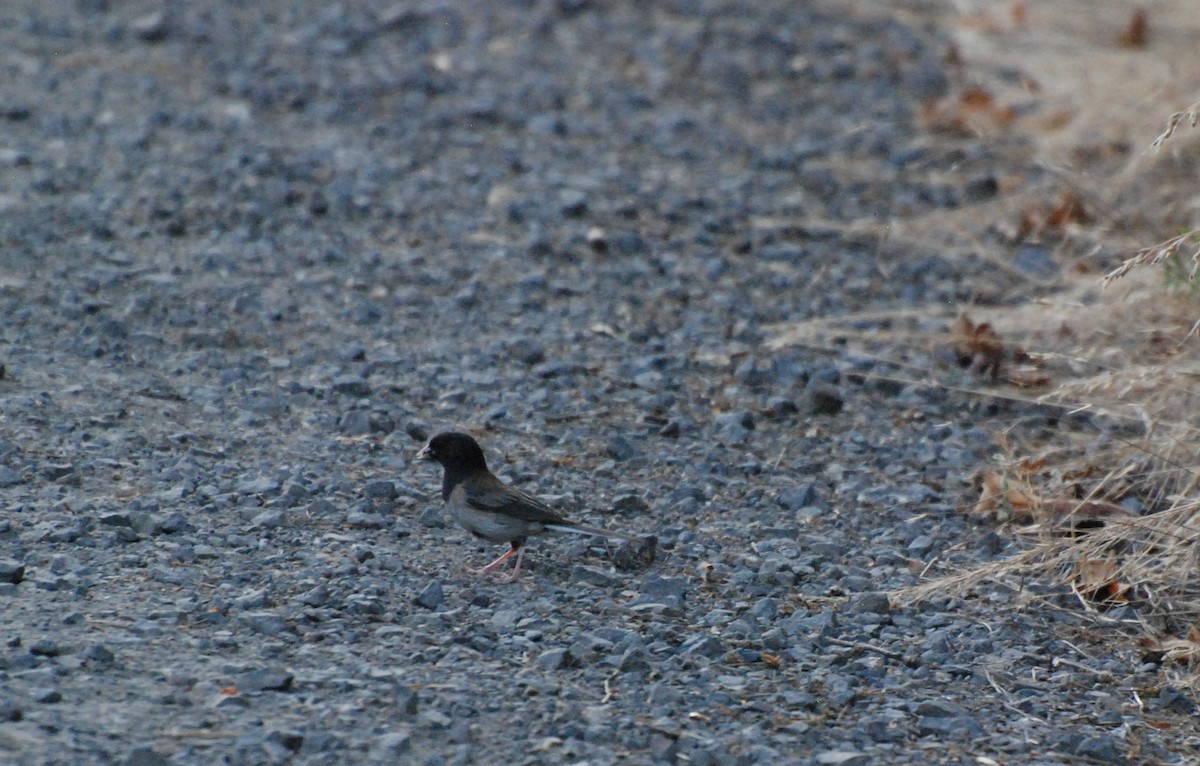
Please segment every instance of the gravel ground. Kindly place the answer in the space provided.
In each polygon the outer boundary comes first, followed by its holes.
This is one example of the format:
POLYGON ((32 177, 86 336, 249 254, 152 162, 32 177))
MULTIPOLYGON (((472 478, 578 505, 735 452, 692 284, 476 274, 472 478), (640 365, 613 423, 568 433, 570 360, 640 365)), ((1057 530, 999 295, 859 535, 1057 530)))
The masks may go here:
MULTIPOLYGON (((995 191, 994 174, 1025 172, 982 143, 921 133, 913 113, 948 87, 938 34, 842 4, 559 2, 385 4, 305 2, 217 3, 7 0, 0 8, 0 296, 3 378, 0 382, 0 762, 18 764, 657 764, 1196 763, 1193 696, 1074 609, 1020 610, 1002 589, 900 609, 883 592, 917 583, 928 563, 974 565, 1005 555, 1006 540, 958 512, 970 498, 969 475, 992 454, 991 428, 1040 413, 871 381, 868 359, 763 347, 769 324, 856 312, 934 309, 907 329, 941 329, 947 307, 1000 287, 984 262, 854 234, 853 221, 888 220, 971 203, 995 191), (497 472, 581 520, 659 536, 659 560, 636 567, 592 541, 550 536, 532 541, 522 582, 513 586, 464 573, 501 552, 445 524, 436 469, 410 462, 424 438, 450 425, 476 430, 497 472)), ((917 350, 883 347, 918 364, 937 364, 917 350)))

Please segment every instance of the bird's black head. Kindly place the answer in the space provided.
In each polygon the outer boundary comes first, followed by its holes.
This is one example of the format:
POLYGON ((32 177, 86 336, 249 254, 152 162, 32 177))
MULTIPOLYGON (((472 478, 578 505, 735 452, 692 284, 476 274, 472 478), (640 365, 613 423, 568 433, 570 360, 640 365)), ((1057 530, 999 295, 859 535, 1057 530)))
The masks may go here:
POLYGON ((444 432, 433 437, 416 455, 416 459, 439 462, 449 473, 466 474, 487 469, 485 457, 478 443, 469 435, 459 432, 444 432))

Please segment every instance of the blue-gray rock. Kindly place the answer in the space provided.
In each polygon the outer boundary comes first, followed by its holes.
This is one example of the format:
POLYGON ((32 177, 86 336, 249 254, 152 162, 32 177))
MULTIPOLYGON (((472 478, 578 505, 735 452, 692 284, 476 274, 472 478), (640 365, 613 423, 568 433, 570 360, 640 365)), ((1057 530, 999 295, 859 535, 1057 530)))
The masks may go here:
POLYGON ((967 716, 967 711, 963 706, 950 700, 940 699, 929 699, 919 703, 914 711, 916 715, 924 717, 939 717, 946 718, 967 716))
POLYGON ((248 672, 238 677, 237 682, 238 691, 248 693, 266 691, 288 692, 292 690, 294 681, 293 674, 281 668, 271 667, 265 667, 248 672))
POLYGON ((263 745, 265 749, 279 757, 286 757, 290 754, 298 752, 303 745, 305 736, 299 731, 275 729, 267 732, 263 739, 263 745))
POLYGON ((535 339, 528 337, 519 337, 509 342, 506 346, 507 353, 516 360, 530 366, 541 363, 545 358, 545 350, 535 339))
POLYGON ((757 360, 753 358, 747 358, 737 365, 734 371, 734 379, 743 385, 754 386, 760 386, 770 384, 776 381, 777 376, 775 366, 772 362, 764 360, 757 360))
POLYGON ((929 537, 925 535, 918 535, 907 545, 907 552, 911 555, 920 558, 927 556, 933 549, 935 545, 934 541, 929 537))
POLYGON ((714 419, 715 424, 721 429, 738 428, 749 431, 755 429, 755 420, 753 414, 749 411, 735 411, 716 415, 714 419))
POLYGON ((1017 248, 1013 258, 1013 266, 1031 276, 1040 277, 1050 276, 1058 272, 1059 268, 1049 250, 1040 246, 1027 244, 1017 248))
POLYGON ((23 718, 23 710, 16 703, 9 700, 0 700, 0 722, 20 722, 23 718))
POLYGON ((427 507, 418 514, 418 523, 427 528, 445 528, 445 521, 441 510, 433 507, 427 507))
POLYGON ((996 196, 999 192, 1000 188, 998 180, 994 174, 988 173, 968 180, 963 187, 963 199, 967 204, 981 202, 996 196))
POLYGON ((534 662, 535 666, 543 670, 552 671, 571 667, 577 664, 574 658, 567 649, 556 647, 543 651, 535 658, 534 662))
POLYGON ((850 750, 827 750, 817 754, 815 761, 819 766, 864 766, 875 763, 876 759, 869 754, 850 750))
POLYGON ((609 572, 585 566, 581 564, 577 564, 572 567, 570 578, 572 582, 581 582, 602 587, 615 587, 624 581, 609 572))
POLYGON ((1154 709, 1187 715, 1194 715, 1196 711, 1196 705, 1192 698, 1186 693, 1170 686, 1163 686, 1155 700, 1154 709))
POLYGON ((387 521, 384 516, 378 513, 357 510, 353 510, 347 514, 346 522, 350 527, 362 529, 379 529, 383 528, 387 525, 387 521))
POLYGON ((63 701, 63 696, 59 690, 52 688, 46 688, 42 689, 35 689, 31 694, 32 700, 40 704, 57 704, 63 701))
POLYGON ((683 577, 665 577, 658 575, 651 575, 644 580, 641 589, 642 594, 654 596, 666 596, 683 597, 689 589, 689 581, 683 577))
POLYGON ((709 635, 694 636, 683 643, 678 652, 684 654, 693 654, 709 658, 715 658, 723 655, 726 650, 724 645, 717 637, 709 635))
POLYGON ((273 478, 264 476, 260 476, 241 480, 237 483, 236 489, 240 494, 249 495, 274 495, 279 492, 281 485, 279 481, 273 478))
POLYGON ((427 609, 433 610, 438 608, 443 602, 443 591, 439 581, 430 581, 414 599, 414 603, 427 609))
POLYGON ((579 218, 585 215, 588 209, 588 202, 586 194, 581 191, 575 190, 563 190, 560 195, 560 210, 564 218, 579 218))
POLYGON ((1125 762, 1115 738, 1107 735, 1084 737, 1074 749, 1074 755, 1093 760, 1113 763, 1125 762))
POLYGON ((983 737, 983 730, 979 723, 971 716, 958 716, 956 717, 923 717, 918 720, 918 737, 932 736, 940 738, 965 740, 983 737))
POLYGON ((855 727, 873 741, 881 743, 902 741, 905 737, 905 732, 898 724, 897 720, 886 716, 868 716, 859 720, 855 727))
POLYGON ((571 363, 563 361, 550 361, 536 365, 533 369, 533 374, 542 379, 552 379, 570 376, 586 372, 586 367, 577 363, 571 363))
POLYGON ((805 508, 819 505, 820 497, 815 484, 811 482, 806 483, 793 487, 789 487, 781 490, 777 499, 777 503, 788 510, 795 511, 805 508))
POLYGON ((276 509, 270 509, 255 516, 251 521, 251 527, 262 529, 274 529, 284 526, 286 522, 286 518, 283 511, 276 509))
POLYGON ((312 496, 312 492, 303 484, 296 483, 296 481, 289 481, 283 488, 283 498, 288 500, 288 505, 298 505, 312 496))
POLYGON ((618 671, 623 672, 645 674, 651 671, 652 667, 643 648, 639 647, 631 647, 623 653, 618 662, 618 671))
POLYGON ((757 246, 754 250, 755 255, 762 260, 795 263, 800 263, 804 258, 804 251, 801 246, 788 243, 771 243, 757 246))
POLYGON ((828 366, 819 369, 813 372, 809 382, 815 381, 818 383, 822 383, 835 386, 841 383, 841 372, 839 368, 832 366, 828 366))
POLYGON ((249 591, 234 599, 234 603, 239 609, 246 610, 259 610, 271 605, 268 590, 264 588, 260 588, 249 591))
POLYGON ((419 700, 418 693, 415 689, 407 687, 401 687, 396 692, 393 702, 392 709, 397 711, 403 715, 410 717, 417 715, 419 708, 419 700))
POLYGON ((343 413, 338 422, 338 431, 347 436, 362 436, 369 435, 373 430, 373 425, 370 413, 361 409, 354 409, 343 413))
POLYGON ((876 592, 860 593, 850 601, 849 608, 850 612, 855 613, 888 614, 891 610, 890 600, 886 594, 876 592))
POLYGON ((769 399, 767 403, 767 413, 770 417, 781 418, 793 415, 799 412, 799 408, 795 401, 789 398, 781 396, 774 396, 769 399))
POLYGON ((158 521, 155 527, 155 532, 162 534, 190 534, 196 532, 196 527, 192 524, 180 513, 172 513, 165 518, 158 521))
POLYGON ((271 612, 257 611, 237 614, 237 622, 256 633, 267 636, 275 636, 284 632, 287 628, 287 621, 281 616, 271 612))
POLYGON ((621 462, 629 460, 637 456, 638 452, 633 443, 627 438, 621 435, 614 435, 607 440, 606 445, 606 450, 607 454, 616 460, 621 462))
POLYGON ((307 513, 312 516, 318 518, 329 518, 338 514, 340 510, 331 502, 323 498, 317 498, 307 505, 307 513))
POLYGON ((300 599, 301 603, 311 607, 319 607, 328 602, 331 594, 330 590, 327 586, 322 584, 313 588, 301 595, 300 599))
POLYGON ((821 382, 814 378, 806 387, 800 399, 799 406, 801 412, 807 415, 836 415, 842 411, 845 402, 837 386, 821 382))
POLYGON ((366 483, 363 488, 364 495, 369 498, 376 499, 393 500, 398 497, 399 493, 394 482, 385 480, 377 480, 366 483))
POLYGON ((149 746, 139 746, 130 750, 122 762, 122 766, 170 766, 170 762, 168 757, 156 751, 149 746))
POLYGON ((56 657, 62 652, 56 642, 48 638, 41 638, 29 647, 30 654, 37 656, 52 657, 56 657))
POLYGON ((18 584, 23 581, 25 573, 25 567, 24 563, 12 560, 8 560, 0 559, 0 583, 5 583, 18 584))
POLYGON ((649 510, 649 504, 639 496, 635 494, 630 493, 628 494, 623 494, 614 499, 611 510, 615 513, 626 515, 639 515, 649 510))
POLYGON ((423 442, 429 438, 429 425, 421 421, 410 420, 405 423, 404 429, 406 434, 415 441, 423 442))
POLYGON ((343 375, 334 379, 331 387, 334 393, 359 398, 364 398, 370 396, 371 392, 370 387, 366 381, 360 377, 355 375, 343 375))
POLYGON ((116 661, 114 653, 104 644, 94 643, 89 646, 83 653, 83 657, 89 666, 101 669, 112 667, 116 661))
POLYGON ((383 763, 398 763, 397 759, 407 755, 411 748, 411 730, 407 727, 402 727, 394 731, 383 734, 377 737, 372 748, 372 754, 377 761, 383 763))
POLYGON ((42 474, 49 480, 54 481, 69 475, 74 471, 74 465, 67 463, 49 463, 41 467, 42 474))
POLYGON ((22 479, 20 473, 8 467, 0 466, 0 488, 15 486, 21 483, 22 479))

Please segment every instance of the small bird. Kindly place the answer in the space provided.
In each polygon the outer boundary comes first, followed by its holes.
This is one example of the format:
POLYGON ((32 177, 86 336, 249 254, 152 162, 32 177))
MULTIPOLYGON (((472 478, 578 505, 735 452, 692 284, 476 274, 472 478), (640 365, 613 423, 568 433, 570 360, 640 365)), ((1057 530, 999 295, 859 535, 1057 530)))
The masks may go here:
POLYGON ((627 534, 584 525, 565 518, 540 501, 503 482, 488 470, 482 449, 473 437, 461 432, 445 432, 434 436, 416 455, 416 460, 435 461, 443 467, 442 497, 449 512, 455 521, 475 536, 490 542, 511 544, 509 550, 476 573, 487 574, 516 553, 517 560, 509 581, 517 580, 520 573, 526 538, 551 530, 624 540, 640 546, 639 553, 648 552, 647 558, 652 561, 657 541, 654 536, 640 538, 627 534))

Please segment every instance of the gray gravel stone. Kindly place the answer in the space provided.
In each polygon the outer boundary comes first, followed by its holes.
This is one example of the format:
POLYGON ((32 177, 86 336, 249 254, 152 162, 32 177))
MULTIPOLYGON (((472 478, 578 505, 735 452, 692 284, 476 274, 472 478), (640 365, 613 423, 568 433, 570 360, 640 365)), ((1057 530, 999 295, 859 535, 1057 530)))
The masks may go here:
POLYGON ((431 581, 426 585, 414 599, 414 603, 427 609, 437 609, 443 602, 444 598, 442 588, 439 582, 435 581, 431 581))
POLYGON ((615 587, 623 582, 620 578, 605 571, 577 564, 572 567, 570 577, 571 581, 576 582, 582 582, 601 587, 615 587))
POLYGON ((551 648, 540 653, 535 660, 535 665, 542 670, 553 671, 569 667, 575 664, 574 658, 566 648, 551 648))
POLYGON ((839 414, 844 406, 844 400, 839 388, 833 385, 821 382, 814 378, 806 387, 798 404, 801 413, 808 415, 826 415, 831 416, 839 414))
POLYGON ((159 752, 148 746, 140 746, 130 750, 122 762, 122 766, 169 766, 170 762, 169 757, 159 752))
POLYGON ((359 398, 364 398, 371 395, 371 390, 369 384, 360 377, 352 375, 344 375, 336 378, 333 382, 331 388, 334 393, 359 398))
POLYGON ((631 441, 623 436, 616 435, 609 438, 606 444, 606 453, 618 461, 625 461, 633 459, 638 453, 636 448, 631 441))
POLYGON ((372 757, 384 763, 393 762, 398 758, 406 757, 412 746, 412 733, 408 727, 402 727, 392 731, 378 736, 372 748, 372 757))
POLYGON ((422 510, 418 516, 418 523, 427 528, 445 528, 445 522, 441 509, 430 507, 422 510))
POLYGON ((723 655, 726 650, 724 644, 717 638, 713 636, 696 636, 685 642, 680 648, 680 652, 684 654, 693 654, 710 658, 715 658, 723 655))
POLYGON ((13 469, 5 466, 0 466, 0 488, 12 487, 22 483, 22 478, 20 473, 13 469))
POLYGON ((852 613, 887 614, 891 611, 891 605, 889 597, 885 594, 881 593, 861 593, 850 602, 849 609, 852 613))
POLYGON ((0 583, 20 584, 24 579, 25 573, 25 566, 22 562, 10 560, 0 559, 0 583))
POLYGON ((394 482, 383 480, 369 482, 363 486, 363 493, 366 497, 374 499, 392 500, 399 496, 398 491, 394 482))
POLYGON ((263 611, 241 613, 237 617, 237 622, 252 631, 267 636, 276 636, 287 630, 287 623, 285 618, 275 613, 263 611))
POLYGON ((291 692, 295 677, 289 672, 280 668, 260 668, 238 676, 237 685, 239 692, 249 693, 265 691, 291 692))

